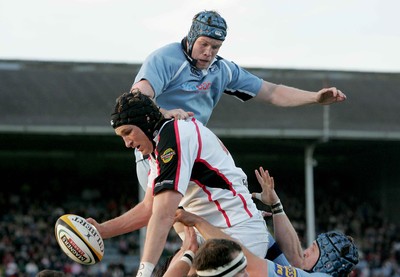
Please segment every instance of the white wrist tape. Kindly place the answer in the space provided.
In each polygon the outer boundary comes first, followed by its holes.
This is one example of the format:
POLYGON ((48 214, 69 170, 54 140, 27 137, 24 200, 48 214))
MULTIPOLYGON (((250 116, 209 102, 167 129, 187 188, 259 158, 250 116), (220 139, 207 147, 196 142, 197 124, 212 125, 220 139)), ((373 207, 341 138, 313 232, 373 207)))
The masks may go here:
POLYGON ((156 266, 151 263, 147 262, 141 262, 136 277, 151 277, 151 275, 155 267, 156 266))
POLYGON ((185 262, 191 267, 192 265, 193 260, 195 255, 193 251, 189 250, 188 250, 186 251, 185 251, 181 259, 181 260, 185 262))

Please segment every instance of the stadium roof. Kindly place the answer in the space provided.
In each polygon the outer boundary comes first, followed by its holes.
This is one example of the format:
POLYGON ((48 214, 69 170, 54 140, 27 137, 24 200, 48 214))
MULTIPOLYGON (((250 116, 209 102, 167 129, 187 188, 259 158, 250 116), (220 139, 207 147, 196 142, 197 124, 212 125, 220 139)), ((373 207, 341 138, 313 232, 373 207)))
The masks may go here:
MULTIPOLYGON (((281 108, 251 100, 244 103, 225 94, 216 108, 208 126, 220 136, 229 137, 301 138, 322 139, 326 138, 353 139, 400 140, 400 103, 397 99, 400 95, 400 73, 378 73, 330 71, 248 68, 249 71, 268 81, 315 91, 327 86, 337 86, 347 95, 347 102, 325 106, 316 105, 294 108, 281 108)), ((113 131, 109 124, 109 117, 115 98, 123 92, 128 91, 139 68, 140 64, 117 64, 0 60, 0 133, 102 134, 112 134, 113 131)))

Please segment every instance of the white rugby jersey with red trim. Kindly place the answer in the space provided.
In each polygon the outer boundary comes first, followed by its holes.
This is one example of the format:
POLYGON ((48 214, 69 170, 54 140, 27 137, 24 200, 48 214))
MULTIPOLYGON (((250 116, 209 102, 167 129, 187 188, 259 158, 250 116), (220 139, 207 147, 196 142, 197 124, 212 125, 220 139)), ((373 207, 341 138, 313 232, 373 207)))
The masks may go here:
POLYGON ((154 195, 164 190, 174 190, 179 192, 184 196, 179 205, 186 210, 202 217, 212 224, 220 228, 230 227, 245 221, 258 213, 256 206, 247 187, 247 177, 241 168, 237 167, 230 153, 216 135, 199 121, 193 118, 185 120, 170 120, 163 125, 155 139, 156 145, 154 155, 150 155, 150 164, 151 168, 148 185, 152 186, 154 195))

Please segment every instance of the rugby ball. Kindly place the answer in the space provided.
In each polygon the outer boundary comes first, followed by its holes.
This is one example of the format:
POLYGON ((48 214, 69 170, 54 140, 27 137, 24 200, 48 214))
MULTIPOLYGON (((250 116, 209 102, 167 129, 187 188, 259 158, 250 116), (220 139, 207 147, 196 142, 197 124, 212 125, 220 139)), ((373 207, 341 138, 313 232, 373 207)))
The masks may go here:
POLYGON ((86 265, 92 265, 102 260, 104 253, 104 245, 103 240, 96 228, 84 218, 80 216, 72 214, 65 214, 58 218, 55 224, 55 237, 60 247, 66 255, 74 261, 86 265))

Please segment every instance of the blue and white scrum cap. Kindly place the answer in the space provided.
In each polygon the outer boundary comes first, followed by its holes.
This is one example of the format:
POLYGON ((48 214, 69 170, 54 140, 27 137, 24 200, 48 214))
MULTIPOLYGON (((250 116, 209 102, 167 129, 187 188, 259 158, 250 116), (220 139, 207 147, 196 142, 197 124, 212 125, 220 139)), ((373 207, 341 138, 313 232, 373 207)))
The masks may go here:
POLYGON ((352 238, 343 234, 343 233, 336 231, 330 231, 332 232, 323 233, 318 236, 316 240, 320 251, 320 256, 315 265, 311 271, 316 272, 320 272, 329 274, 335 277, 347 276, 353 269, 355 265, 359 262, 358 250, 354 243, 352 238))
POLYGON ((111 125, 114 129, 119 127, 123 125, 134 125, 140 128, 152 142, 156 129, 159 124, 164 118, 160 111, 160 110, 148 96, 144 95, 137 89, 136 89, 131 92, 124 93, 116 99, 116 104, 113 112, 111 115, 111 125))
POLYGON ((200 36, 206 36, 215 39, 223 41, 225 40, 227 33, 227 25, 225 19, 220 16, 216 11, 202 11, 194 16, 191 27, 187 36, 188 46, 188 51, 189 55, 191 55, 194 43, 200 36))

